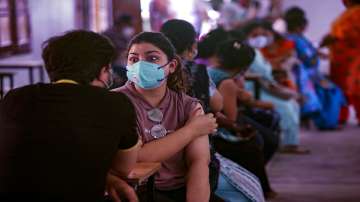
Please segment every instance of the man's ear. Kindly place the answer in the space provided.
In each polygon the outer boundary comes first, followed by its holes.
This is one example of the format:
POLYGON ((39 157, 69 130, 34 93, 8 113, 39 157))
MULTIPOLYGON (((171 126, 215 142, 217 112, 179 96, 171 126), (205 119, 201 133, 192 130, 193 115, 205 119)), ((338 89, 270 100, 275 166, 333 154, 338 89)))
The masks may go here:
POLYGON ((108 70, 108 66, 103 66, 101 69, 100 74, 106 73, 108 70))
POLYGON ((104 67, 101 67, 98 77, 100 78, 105 74, 107 70, 107 66, 102 66, 104 67))
POLYGON ((191 58, 195 58, 197 56, 198 52, 198 48, 197 43, 194 43, 189 50, 189 52, 191 55, 190 56, 191 58))
POLYGON ((103 79, 101 78, 103 77, 109 72, 109 68, 111 68, 111 66, 110 65, 106 65, 102 67, 101 68, 99 76, 98 74, 99 79, 103 79))

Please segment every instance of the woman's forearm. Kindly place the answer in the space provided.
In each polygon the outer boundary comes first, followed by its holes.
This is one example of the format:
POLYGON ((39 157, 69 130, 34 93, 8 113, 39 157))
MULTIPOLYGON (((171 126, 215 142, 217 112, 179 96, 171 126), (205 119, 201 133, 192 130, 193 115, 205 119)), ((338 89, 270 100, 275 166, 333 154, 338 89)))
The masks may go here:
POLYGON ((170 134, 165 137, 147 143, 143 145, 138 154, 138 161, 143 162, 161 162, 166 160, 180 151, 193 140, 192 133, 195 132, 185 126, 170 134))
MULTIPOLYGON (((147 162, 160 162, 164 161, 168 159, 178 152, 185 148, 184 147, 192 144, 191 142, 199 138, 204 138, 202 139, 208 140, 208 134, 214 131, 217 126, 216 121, 212 114, 204 114, 200 104, 198 104, 191 113, 191 116, 183 127, 168 135, 162 138, 144 144, 139 153, 138 157, 138 161, 147 162)), ((207 147, 209 146, 207 142, 207 147)))

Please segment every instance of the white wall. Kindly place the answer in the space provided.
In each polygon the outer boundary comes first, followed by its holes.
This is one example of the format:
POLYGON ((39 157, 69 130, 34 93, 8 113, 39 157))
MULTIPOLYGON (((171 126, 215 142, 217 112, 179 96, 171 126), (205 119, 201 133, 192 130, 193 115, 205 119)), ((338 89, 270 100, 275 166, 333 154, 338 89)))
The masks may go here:
MULTIPOLYGON (((75 28, 75 0, 29 0, 29 5, 32 36, 32 51, 30 54, 12 57, 0 60, 16 60, 41 59, 41 44, 50 37, 75 28)), ((323 35, 327 34, 331 24, 340 13, 344 10, 344 6, 342 5, 341 0, 284 0, 284 8, 288 8, 295 5, 302 7, 306 11, 309 21, 309 26, 306 34, 313 42, 319 42, 323 35)), ((21 86, 28 83, 27 75, 27 71, 18 71, 15 78, 15 82, 16 86, 21 86)))
POLYGON ((29 0, 30 23, 31 31, 31 42, 32 50, 30 54, 16 56, 4 59, 2 60, 35 59, 41 59, 41 45, 44 41, 50 37, 55 35, 60 34, 68 30, 75 29, 75 0, 29 0))
MULTIPOLYGON (((75 29, 75 0, 29 0, 30 23, 31 29, 31 42, 32 50, 29 54, 13 56, 8 58, 0 59, 4 61, 15 61, 22 60, 26 61, 33 60, 41 60, 41 47, 42 43, 50 37, 60 34, 68 30, 75 29)), ((9 71, 16 72, 15 79, 15 87, 17 87, 29 84, 28 74, 28 70, 4 70, 9 71)), ((34 75, 35 77, 35 82, 40 81, 37 70, 34 75)))
POLYGON ((75 0, 29 0, 29 4, 31 16, 32 43, 32 58, 40 58, 41 54, 41 45, 44 41, 50 37, 75 28, 75 0))

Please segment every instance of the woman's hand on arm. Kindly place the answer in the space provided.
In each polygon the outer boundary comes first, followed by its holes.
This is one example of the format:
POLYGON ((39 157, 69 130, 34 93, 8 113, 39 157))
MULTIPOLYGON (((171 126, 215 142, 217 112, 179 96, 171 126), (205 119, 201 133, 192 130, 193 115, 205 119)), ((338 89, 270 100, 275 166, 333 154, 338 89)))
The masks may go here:
POLYGON ((144 144, 139 153, 138 161, 145 162, 161 162, 169 158, 178 152, 186 147, 190 142, 198 137, 203 136, 207 137, 207 135, 213 132, 217 127, 216 120, 213 114, 204 114, 200 104, 194 108, 193 115, 200 113, 202 115, 196 116, 192 116, 185 125, 185 126, 166 136, 157 140, 144 144))

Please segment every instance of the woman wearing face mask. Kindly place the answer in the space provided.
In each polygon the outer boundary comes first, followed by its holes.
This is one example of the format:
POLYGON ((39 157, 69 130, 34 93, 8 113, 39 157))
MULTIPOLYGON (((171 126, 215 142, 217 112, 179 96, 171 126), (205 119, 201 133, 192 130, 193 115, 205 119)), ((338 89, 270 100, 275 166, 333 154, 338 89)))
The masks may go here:
POLYGON ((221 111, 222 107, 222 97, 216 89, 216 87, 212 81, 209 77, 206 69, 206 65, 201 64, 197 64, 194 60, 198 53, 197 44, 197 38, 196 34, 195 29, 192 24, 184 20, 177 19, 173 19, 168 21, 163 24, 160 31, 168 38, 174 46, 183 63, 183 70, 187 79, 186 80, 190 88, 189 88, 187 92, 190 96, 195 97, 202 101, 203 106, 205 109, 205 111, 211 111, 215 113, 221 111))
POLYGON ((216 121, 212 114, 208 114, 204 115, 201 106, 197 100, 188 96, 183 93, 184 88, 182 78, 181 64, 175 53, 173 46, 163 34, 151 32, 143 32, 133 38, 129 45, 128 54, 127 76, 129 80, 122 88, 115 90, 125 93, 133 103, 136 109, 139 135, 141 136, 143 143, 142 147, 139 152, 138 162, 162 162, 162 166, 155 178, 156 196, 162 196, 166 198, 170 201, 209 201, 210 192, 209 185, 209 172, 208 168, 209 160, 209 144, 207 135, 215 131, 217 126, 216 121))
POLYGON ((304 118, 312 118, 316 113, 320 111, 322 107, 319 99, 315 91, 314 81, 311 78, 311 76, 299 59, 297 59, 296 50, 296 45, 292 40, 288 39, 274 31, 270 22, 263 21, 259 27, 266 35, 272 39, 273 43, 268 43, 261 51, 265 58, 268 59, 271 64, 273 69, 272 73, 274 78, 276 82, 285 87, 293 89, 295 91, 299 91, 304 98, 301 103, 301 116, 304 118), (295 84, 297 87, 296 89, 295 84))
MULTIPOLYGON (((223 125, 224 120, 220 120, 219 113, 222 109, 223 105, 223 100, 221 95, 217 90, 215 85, 210 78, 207 71, 207 66, 203 64, 198 64, 194 62, 194 59, 197 54, 197 48, 196 33, 194 27, 187 21, 177 19, 173 19, 164 23, 161 30, 170 40, 176 49, 181 58, 183 63, 185 64, 183 70, 187 78, 186 80, 189 87, 188 94, 199 99, 202 103, 203 108, 208 112, 217 112, 217 120, 220 126, 223 125)), ((211 191, 228 202, 236 201, 237 202, 262 201, 263 199, 260 185, 252 183, 257 181, 249 172, 230 160, 223 157, 215 151, 213 145, 211 145, 211 162, 209 166, 210 170, 210 179, 211 191), (221 169, 221 167, 226 167, 231 169, 221 169), (240 178, 242 183, 238 182, 240 178), (234 167, 239 168, 241 169, 234 169, 234 167), (248 190, 250 186, 252 190, 248 190)), ((235 153, 244 156, 248 159, 251 158, 258 163, 261 159, 256 159, 256 153, 261 155, 261 151, 258 149, 252 153, 247 152, 249 147, 243 148, 238 144, 230 144, 225 145, 234 148, 231 152, 235 151, 235 153)), ((235 124, 224 116, 224 119, 230 122, 231 129, 236 129, 235 124)), ((211 136, 210 140, 211 142, 215 141, 211 136)), ((243 143, 246 144, 252 144, 250 143, 243 143)))
MULTIPOLYGON (((274 40, 270 37, 267 37, 262 28, 261 30, 261 24, 257 21, 252 21, 243 28, 244 33, 248 44, 256 49, 255 61, 251 64, 248 73, 258 75, 261 89, 260 99, 266 101, 273 102, 275 109, 279 114, 281 119, 280 124, 282 132, 282 143, 283 147, 281 151, 286 153, 297 154, 308 154, 310 150, 299 148, 299 139, 300 109, 296 100, 300 98, 300 96, 297 92, 284 88, 277 84, 272 75, 272 65, 266 60, 260 50, 265 47, 270 42, 274 40)), ((247 89, 252 90, 251 84, 247 84, 247 89)))
MULTIPOLYGON (((307 20, 305 12, 300 7, 294 7, 287 10, 284 17, 287 27, 288 32, 287 37, 295 43, 295 49, 304 71, 303 72, 308 75, 310 81, 315 85, 317 94, 320 99, 322 107, 317 113, 310 114, 310 116, 314 121, 315 125, 320 129, 326 130, 327 129, 336 129, 338 126, 338 119, 341 108, 344 103, 344 98, 341 90, 334 84, 320 73, 319 68, 319 63, 320 63, 318 50, 313 45, 309 39, 308 40, 304 34, 307 24, 307 20)), ((300 87, 305 88, 309 85, 304 82, 298 82, 300 87)), ((310 92, 309 89, 303 89, 304 92, 310 92)), ((352 25, 349 31, 351 34, 353 26, 352 25)), ((343 72, 348 72, 341 69, 340 75, 343 72)), ((342 115, 340 121, 344 121, 342 115)), ((346 54, 341 53, 342 57, 346 54)), ((349 58, 345 56, 346 60, 349 58)))
POLYGON ((118 16, 114 22, 114 26, 106 30, 103 34, 111 40, 114 45, 116 49, 117 55, 112 65, 114 72, 114 82, 113 87, 118 87, 123 85, 126 81, 126 68, 125 70, 126 62, 126 49, 128 43, 135 33, 135 29, 133 24, 133 20, 131 16, 126 14, 118 16))
MULTIPOLYGON (((253 49, 247 45, 242 43, 238 40, 228 40, 216 45, 218 46, 215 57, 214 55, 212 59, 213 60, 211 68, 209 68, 209 75, 213 80, 222 96, 224 101, 224 107, 222 111, 228 120, 241 125, 241 117, 239 116, 238 109, 240 106, 238 102, 238 87, 233 79, 239 74, 243 74, 254 59, 255 53, 253 49)), ((259 146, 256 142, 255 138, 247 139, 225 127, 221 127, 219 130, 218 136, 214 141, 215 148, 219 153, 243 166, 254 174, 259 178, 264 194, 265 198, 271 198, 276 196, 276 193, 271 189, 265 168, 264 155, 259 146)), ((247 132, 255 133, 253 128, 249 129, 247 132)))

